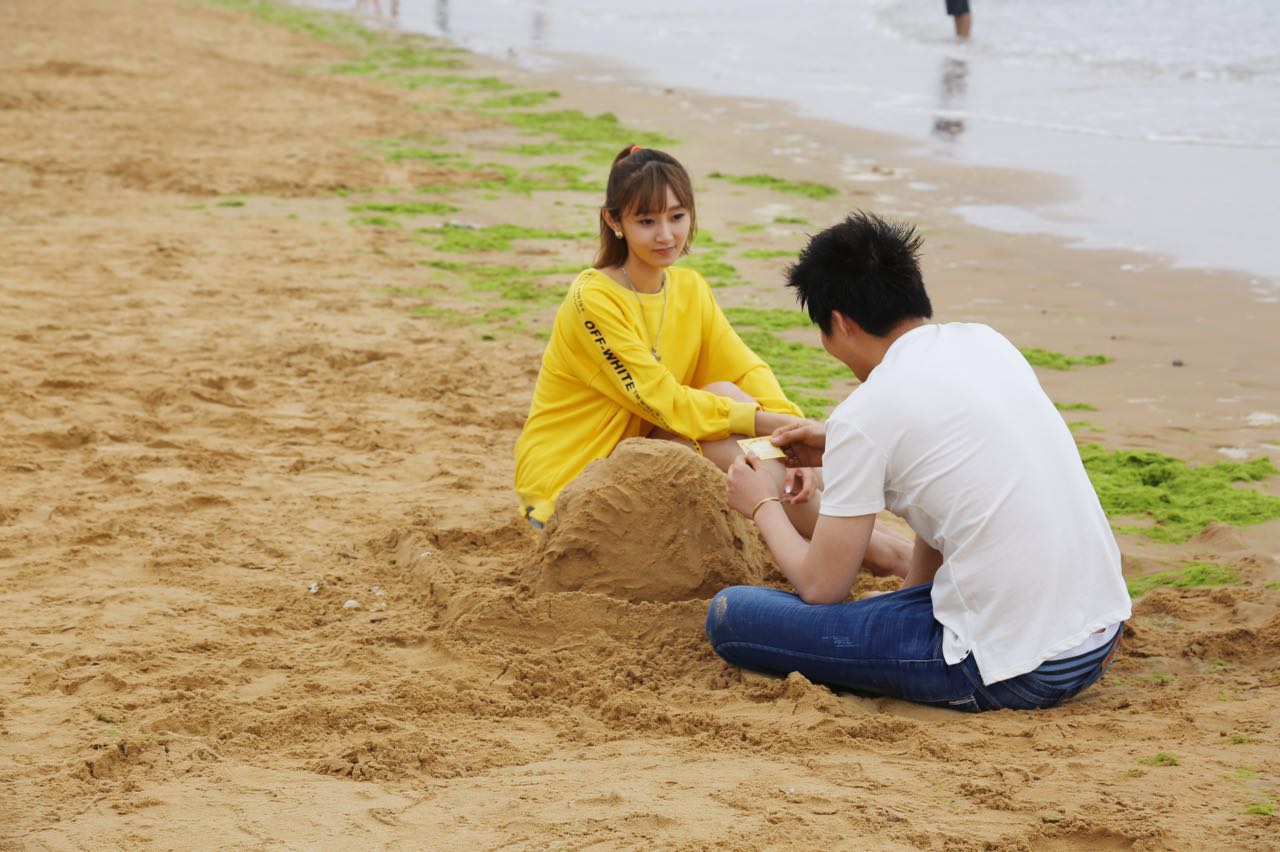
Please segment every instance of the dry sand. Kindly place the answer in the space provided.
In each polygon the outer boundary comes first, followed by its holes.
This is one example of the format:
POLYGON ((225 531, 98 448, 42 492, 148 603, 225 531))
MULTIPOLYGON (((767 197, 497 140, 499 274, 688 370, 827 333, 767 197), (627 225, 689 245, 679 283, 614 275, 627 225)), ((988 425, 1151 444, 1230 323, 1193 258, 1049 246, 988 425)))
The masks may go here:
MULTIPOLYGON (((1246 809, 1280 800, 1280 565, 1280 524, 1210 530, 1182 546, 1122 538, 1130 574, 1201 558, 1237 566, 1244 584, 1217 589, 1157 589, 1138 602, 1121 658, 1100 685, 1052 712, 965 716, 737 671, 717 661, 701 635, 706 596, 720 579, 758 579, 770 570, 751 529, 715 505, 713 473, 667 457, 645 460, 670 474, 615 487, 616 541, 592 533, 611 519, 591 511, 577 518, 578 548, 547 543, 515 517, 510 452, 527 407, 541 346, 536 336, 410 316, 412 290, 448 300, 455 284, 419 262, 434 255, 406 230, 356 228, 335 189, 463 181, 455 170, 370 156, 367 140, 411 133, 498 146, 521 137, 467 113, 434 108, 431 89, 408 92, 323 72, 347 53, 224 10, 165 0, 13 0, 0 6, 0 810, 0 848, 946 848, 1277 848, 1278 818, 1246 809)), ((1050 239, 1001 236, 961 227, 945 206, 964 197, 1016 200, 1059 190, 1048 179, 911 161, 891 139, 797 120, 776 109, 632 87, 607 89, 560 81, 564 106, 617 112, 627 123, 675 132, 694 174, 768 172, 832 181, 827 164, 856 155, 870 165, 837 181, 848 193, 832 202, 798 201, 700 179, 702 223, 716 234, 790 212, 823 223, 854 204, 922 221, 939 318, 990 321, 1021 345, 1115 356, 1108 367, 1043 376, 1054 399, 1093 402, 1105 446, 1156 448, 1203 464, 1239 449, 1276 454, 1278 311, 1229 275, 1170 270, 1153 258, 1067 251, 1050 239), (780 158, 772 149, 782 139, 803 157, 780 158)), ((590 229, 593 197, 479 198, 461 217, 590 229)), ((721 292, 725 304, 785 305, 776 260, 742 268, 752 285, 721 292)), ((494 262, 583 264, 590 239, 496 252, 494 262)), ((756 234, 761 246, 795 248, 795 228, 756 234)), ((473 62, 531 87, 547 81, 473 62)))

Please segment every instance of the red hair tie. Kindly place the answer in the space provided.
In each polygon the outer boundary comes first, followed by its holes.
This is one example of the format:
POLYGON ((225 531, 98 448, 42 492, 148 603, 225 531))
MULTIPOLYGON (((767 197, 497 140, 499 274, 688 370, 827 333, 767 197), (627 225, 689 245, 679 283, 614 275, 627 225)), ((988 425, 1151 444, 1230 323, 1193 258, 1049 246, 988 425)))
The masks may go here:
POLYGON ((634 145, 629 149, 628 155, 633 154, 638 151, 643 147, 638 145, 634 145))

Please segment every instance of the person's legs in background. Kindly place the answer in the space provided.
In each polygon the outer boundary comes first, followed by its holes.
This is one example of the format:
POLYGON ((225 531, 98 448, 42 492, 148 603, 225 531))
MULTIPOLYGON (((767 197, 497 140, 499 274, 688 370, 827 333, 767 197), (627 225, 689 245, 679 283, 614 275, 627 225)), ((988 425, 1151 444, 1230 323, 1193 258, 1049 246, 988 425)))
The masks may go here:
POLYGON ((961 39, 967 39, 971 31, 972 17, 968 0, 946 0, 947 14, 953 17, 956 36, 961 39))

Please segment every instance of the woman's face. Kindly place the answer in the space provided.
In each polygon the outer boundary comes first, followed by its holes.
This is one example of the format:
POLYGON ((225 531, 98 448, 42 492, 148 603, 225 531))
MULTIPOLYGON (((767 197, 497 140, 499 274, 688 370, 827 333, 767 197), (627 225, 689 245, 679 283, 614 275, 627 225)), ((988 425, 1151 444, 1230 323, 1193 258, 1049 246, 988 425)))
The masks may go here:
POLYGON ((692 223, 692 217, 688 210, 682 206, 672 189, 668 187, 666 191, 666 208, 661 211, 632 212, 624 213, 621 224, 630 255, 637 261, 656 268, 664 268, 673 264, 683 254, 692 223))

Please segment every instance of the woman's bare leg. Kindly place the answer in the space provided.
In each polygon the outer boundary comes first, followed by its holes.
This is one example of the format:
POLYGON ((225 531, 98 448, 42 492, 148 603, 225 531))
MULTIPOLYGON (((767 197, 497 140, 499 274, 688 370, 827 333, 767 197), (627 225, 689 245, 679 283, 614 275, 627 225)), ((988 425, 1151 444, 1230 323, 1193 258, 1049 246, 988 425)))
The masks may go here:
POLYGON ((878 524, 874 529, 863 559, 863 566, 875 576, 896 576, 906 580, 910 574, 913 566, 913 543, 894 531, 883 529, 878 524))
POLYGON ((908 572, 904 577, 904 588, 931 582, 943 563, 943 557, 938 551, 927 544, 917 536, 909 562, 910 568, 908 572))

